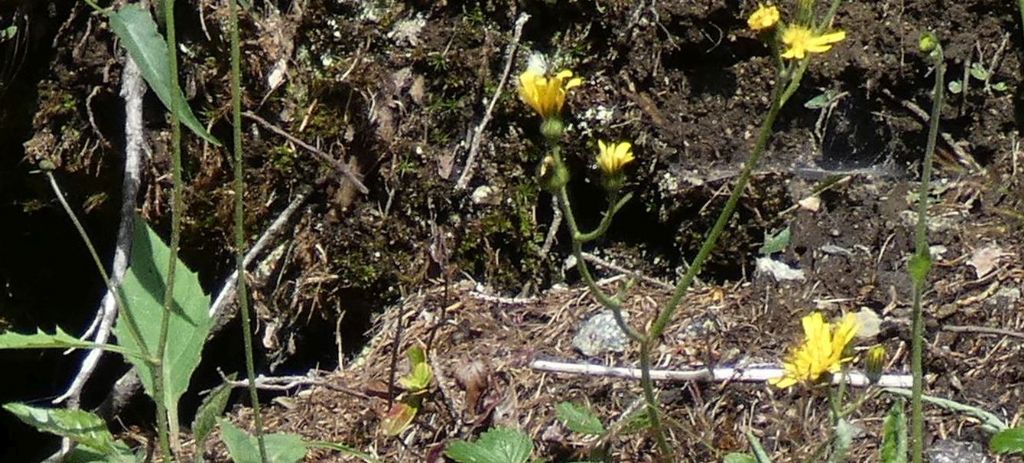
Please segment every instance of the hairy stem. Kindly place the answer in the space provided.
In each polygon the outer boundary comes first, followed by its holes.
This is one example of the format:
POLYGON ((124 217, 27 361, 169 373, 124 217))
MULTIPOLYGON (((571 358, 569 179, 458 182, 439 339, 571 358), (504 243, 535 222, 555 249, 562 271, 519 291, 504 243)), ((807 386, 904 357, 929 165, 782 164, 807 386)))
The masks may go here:
POLYGON ((930 254, 927 233, 927 215, 932 163, 936 142, 943 98, 945 65, 941 45, 936 44, 935 49, 928 55, 934 60, 935 72, 935 81, 933 91, 933 103, 918 195, 918 220, 915 233, 915 254, 910 271, 913 283, 912 308, 912 328, 911 365, 913 381, 912 385, 911 408, 912 445, 911 452, 913 463, 923 462, 923 363, 922 359, 923 341, 923 320, 922 299, 927 283, 927 274, 930 267, 930 254))
MULTIPOLYGON (((171 162, 171 172, 173 183, 171 205, 171 234, 169 248, 170 252, 164 298, 164 309, 162 313, 156 356, 161 365, 154 369, 156 376, 154 383, 154 400, 157 405, 157 421, 161 450, 166 460, 171 461, 171 446, 167 436, 168 420, 165 399, 165 384, 163 364, 166 352, 169 322, 174 300, 174 286, 180 240, 181 217, 183 213, 182 191, 183 185, 181 162, 181 153, 180 98, 171 98, 170 124, 172 137, 171 162)), ((166 40, 168 52, 168 75, 172 86, 171 91, 174 95, 178 90, 178 69, 176 36, 174 12, 174 0, 163 0, 163 10, 166 27, 166 40)), ((171 438, 175 443, 175 451, 180 450, 176 433, 171 438)))
POLYGON ((260 459, 264 463, 268 463, 260 404, 256 386, 250 310, 245 273, 244 189, 244 163, 241 121, 241 80, 240 57, 240 34, 238 20, 237 3, 233 0, 229 2, 231 69, 231 94, 233 138, 234 180, 234 238, 237 279, 237 299, 240 309, 248 389, 253 414, 260 459))

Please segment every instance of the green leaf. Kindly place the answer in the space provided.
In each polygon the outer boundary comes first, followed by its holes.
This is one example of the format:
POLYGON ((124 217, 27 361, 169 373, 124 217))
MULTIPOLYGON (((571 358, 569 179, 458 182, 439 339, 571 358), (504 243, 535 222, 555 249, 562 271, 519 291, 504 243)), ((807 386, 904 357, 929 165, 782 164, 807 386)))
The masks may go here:
POLYGON ((923 252, 925 253, 915 253, 909 260, 908 265, 908 269, 913 282, 920 284, 925 282, 928 274, 931 268, 931 257, 928 251, 923 252))
POLYGON ((829 463, 840 463, 846 461, 851 444, 852 446, 854 428, 850 422, 844 419, 839 419, 835 427, 835 435, 832 444, 832 451, 828 460, 829 463))
POLYGON ((65 437, 82 446, 84 450, 92 451, 100 454, 109 461, 134 461, 134 457, 126 445, 115 440, 103 419, 93 413, 82 410, 52 409, 32 407, 21 403, 8 403, 3 405, 4 409, 13 414, 23 422, 32 426, 41 431, 65 437))
POLYGON ((40 329, 34 334, 22 334, 14 332, 8 332, 0 333, 0 349, 85 349, 98 348, 126 355, 142 356, 135 351, 132 351, 116 345, 104 344, 97 344, 80 340, 64 332, 60 327, 56 327, 54 334, 47 334, 40 329))
POLYGON ((399 384, 406 390, 414 393, 422 391, 428 388, 433 377, 432 370, 429 364, 425 363, 416 363, 409 375, 404 376, 398 380, 399 384))
POLYGON ((764 244, 759 249, 759 253, 764 256, 768 256, 774 253, 784 251, 790 242, 791 236, 790 228, 788 226, 774 234, 765 233, 764 244))
MULTIPOLYGON (((228 449, 234 463, 261 463, 257 439, 235 426, 228 420, 220 419, 219 424, 221 431, 221 436, 228 449)), ((307 445, 300 436, 293 434, 279 433, 265 435, 264 439, 267 453, 267 461, 275 463, 294 463, 303 459, 307 452, 307 445)))
POLYGON ((1005 92, 1009 90, 1008 84, 1005 82, 997 82, 991 86, 992 89, 999 92, 1005 92))
POLYGON ((955 81, 951 81, 947 86, 948 90, 953 94, 958 94, 962 92, 963 88, 962 83, 957 80, 955 81))
POLYGON ((1024 426, 1018 426, 1018 427, 1006 429, 994 435, 989 444, 990 448, 993 452, 1003 454, 1024 453, 1024 426))
POLYGON ((822 109, 829 106, 835 98, 836 92, 832 90, 828 90, 805 102, 804 107, 808 109, 822 109))
POLYGON ((528 461, 533 450, 533 443, 526 434, 517 429, 502 427, 497 427, 484 432, 476 442, 470 442, 459 440, 451 442, 445 450, 445 455, 459 463, 524 463, 528 461))
POLYGON ((722 463, 757 463, 757 459, 753 455, 740 453, 730 453, 725 456, 722 463))
POLYGON ((772 460, 763 447, 759 439, 748 430, 745 433, 756 460, 759 463, 772 463, 772 460))
MULTIPOLYGON (((223 414, 228 402, 232 388, 229 384, 225 383, 213 389, 204 399, 198 408, 191 427, 196 448, 202 448, 207 438, 217 423, 217 419, 223 414)), ((229 381, 234 380, 236 375, 232 374, 227 377, 229 381)))
POLYGON ((143 77, 169 111, 172 107, 172 97, 176 101, 180 109, 180 121, 197 135, 215 145, 220 146, 220 142, 208 132, 193 113, 178 84, 177 76, 169 76, 169 55, 166 42, 160 33, 148 10, 137 4, 129 4, 114 12, 108 13, 110 26, 139 68, 143 77))
POLYGON ((586 407, 567 402, 561 402, 555 406, 557 418, 567 427, 574 432, 587 435, 600 435, 604 433, 605 429, 597 415, 592 411, 586 407))
POLYGON ((880 452, 880 459, 881 463, 907 463, 907 451, 908 433, 905 414, 902 401, 898 400, 893 403, 883 423, 883 436, 880 452))
POLYGON ((88 449, 82 446, 76 446, 63 458, 62 463, 112 463, 145 462, 146 458, 144 450, 139 454, 133 456, 129 453, 117 455, 108 455, 88 449))
MULTIPOLYGON (((198 277, 179 260, 176 266, 173 309, 169 317, 168 342, 162 364, 164 383, 165 403, 171 416, 176 416, 178 400, 187 389, 193 372, 200 361, 202 349, 212 324, 208 311, 210 300, 201 288, 198 277)), ((125 309, 135 320, 148 352, 152 355, 158 352, 159 337, 169 256, 169 249, 141 218, 136 218, 130 266, 123 280, 121 288, 125 309)), ((129 331, 127 314, 120 313, 114 330, 119 344, 133 351, 142 351, 129 331)), ((137 370, 147 393, 153 396, 154 367, 150 362, 128 358, 137 370)))
POLYGON ((413 368, 417 365, 427 363, 427 358, 425 352, 423 348, 419 346, 412 346, 406 353, 410 364, 413 368))
POLYGON ((982 81, 986 81, 990 76, 989 72, 982 67, 980 63, 974 62, 969 71, 971 76, 978 80, 982 81))

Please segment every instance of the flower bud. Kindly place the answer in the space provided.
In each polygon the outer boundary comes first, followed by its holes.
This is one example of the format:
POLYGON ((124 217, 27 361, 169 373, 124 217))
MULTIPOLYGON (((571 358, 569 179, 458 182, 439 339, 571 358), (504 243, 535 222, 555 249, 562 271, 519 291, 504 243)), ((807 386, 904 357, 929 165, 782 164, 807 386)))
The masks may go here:
POLYGON ((556 117, 549 117, 544 119, 541 125, 541 133, 546 139, 553 143, 558 143, 561 138, 564 131, 564 125, 560 118, 556 117))
POLYGON ((932 52, 938 45, 938 39, 932 32, 926 32, 922 33, 919 39, 919 49, 921 52, 928 53, 932 52))
POLYGON ((865 359, 865 368, 866 374, 871 384, 876 384, 881 377, 883 369, 885 365, 886 357, 886 351, 884 346, 879 344, 872 347, 868 350, 865 359))
POLYGON ((539 165, 537 174, 540 185, 546 190, 553 193, 557 192, 567 184, 569 180, 569 171, 559 157, 550 154, 545 156, 539 165))

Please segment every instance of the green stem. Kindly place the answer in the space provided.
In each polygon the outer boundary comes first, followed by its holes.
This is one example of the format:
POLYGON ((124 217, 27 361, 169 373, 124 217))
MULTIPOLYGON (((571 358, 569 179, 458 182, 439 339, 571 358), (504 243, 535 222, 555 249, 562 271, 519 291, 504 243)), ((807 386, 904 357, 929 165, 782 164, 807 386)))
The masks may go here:
MULTIPOLYGON (((640 342, 645 338, 640 332, 626 322, 621 310, 621 299, 611 297, 598 286, 591 273, 582 253, 582 241, 576 238, 581 236, 568 196, 567 189, 563 186, 557 193, 557 199, 573 238, 572 243, 572 248, 576 261, 577 268, 591 292, 599 302, 612 312, 615 319, 620 328, 632 341, 640 342)), ((616 201, 614 195, 609 198, 609 209, 605 217, 614 216, 615 204, 620 204, 629 199, 630 195, 625 196, 622 201, 616 201)))
MULTIPOLYGON (((653 384, 649 374, 651 351, 678 308, 679 304, 690 288, 716 244, 718 239, 729 221, 747 185, 752 174, 763 154, 772 133, 772 128, 783 103, 782 89, 785 85, 795 90, 798 83, 787 82, 781 75, 772 92, 771 105, 762 126, 753 151, 744 166, 723 209, 688 269, 676 287, 671 298, 664 306, 648 331, 640 347, 642 377, 641 382, 644 389, 653 391, 653 384)), ((659 424, 657 402, 652 399, 653 394, 645 393, 651 415, 652 427, 660 446, 666 440, 663 429, 659 424)))
MULTIPOLYGON (((115 287, 106 270, 91 240, 83 226, 67 202, 52 172, 47 170, 45 173, 54 192, 59 202, 72 222, 87 248, 100 275, 113 298, 120 314, 124 317, 129 334, 139 347, 139 352, 145 361, 152 364, 156 363, 142 339, 141 331, 137 322, 131 312, 126 310, 119 289, 115 287)), ((126 355, 128 353, 117 346, 97 345, 93 348, 100 348, 126 355)))
POLYGON ((237 296, 240 309, 248 388, 253 414, 260 459, 264 463, 268 463, 260 404, 256 384, 250 312, 244 259, 245 251, 244 208, 244 162, 242 138, 241 103, 240 34, 238 20, 237 3, 233 0, 229 0, 230 43, 231 59, 231 98, 232 110, 234 165, 234 233, 237 280, 237 296))
POLYGON ((651 339, 660 336, 678 308, 679 304, 688 291, 695 278, 700 272, 704 263, 714 249, 718 239, 728 223, 746 187, 753 172, 764 153, 766 147, 772 133, 772 127, 781 108, 782 101, 780 93, 783 82, 781 78, 772 93, 772 103, 761 128, 752 153, 746 162, 738 178, 724 207, 688 269, 676 287, 671 298, 665 305, 653 324, 649 332, 651 339))
MULTIPOLYGON (((166 461, 171 461, 171 444, 167 437, 168 419, 166 407, 163 363, 165 359, 170 317, 174 301, 174 287, 180 242, 181 217, 183 213, 182 191, 183 187, 181 160, 181 136, 180 115, 182 111, 179 98, 171 98, 170 112, 171 140, 171 172, 173 183, 171 205, 171 234, 169 248, 168 268, 156 356, 161 365, 155 369, 154 398, 157 405, 157 423, 160 436, 160 447, 166 461)), ((162 0, 166 29, 166 41, 168 52, 168 67, 167 71, 171 84, 171 92, 178 92, 178 70, 176 33, 174 13, 174 0, 162 0)), ((177 451, 177 435, 170 437, 175 442, 177 451)))
POLYGON ((612 222, 612 220, 617 213, 632 197, 632 193, 628 193, 620 199, 616 200, 618 193, 611 193, 608 198, 609 208, 604 215, 598 227, 594 230, 588 233, 584 233, 577 231, 573 233, 574 240, 582 243, 586 243, 598 239, 606 233, 612 222))
POLYGON ((1020 12, 1022 33, 1024 33, 1024 0, 1018 0, 1018 7, 1020 12))
POLYGON ((927 274, 930 267, 930 254, 927 235, 927 215, 931 173, 943 98, 945 65, 941 45, 936 44, 935 49, 928 55, 933 59, 935 68, 935 81, 933 91, 933 101, 928 136, 922 168, 921 181, 918 192, 917 224, 915 234, 915 255, 912 260, 910 272, 913 282, 912 309, 912 332, 911 365, 913 381, 912 386, 911 409, 912 444, 911 453, 913 463, 923 462, 923 412, 922 408, 923 382, 923 316, 922 301, 927 282, 927 274))
POLYGON ((654 391, 653 381, 650 373, 652 369, 651 354, 651 345, 656 341, 657 337, 648 332, 646 337, 640 343, 641 347, 640 352, 641 383, 645 400, 647 404, 648 414, 650 421, 662 459, 669 461, 673 452, 665 434, 660 415, 660 403, 654 391))

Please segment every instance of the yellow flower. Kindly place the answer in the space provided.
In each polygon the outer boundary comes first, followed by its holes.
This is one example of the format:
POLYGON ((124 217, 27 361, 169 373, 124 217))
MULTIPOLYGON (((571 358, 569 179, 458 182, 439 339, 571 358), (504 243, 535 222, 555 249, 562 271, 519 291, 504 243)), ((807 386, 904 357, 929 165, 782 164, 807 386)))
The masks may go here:
POLYGON ((831 49, 832 45, 845 39, 846 35, 844 31, 838 31, 820 35, 816 35, 811 29, 803 26, 792 26, 785 29, 782 37, 782 41, 787 47, 786 51, 780 55, 783 58, 796 59, 804 59, 808 53, 824 53, 831 49))
POLYGON ((748 27, 754 31, 760 31, 774 27, 776 23, 780 20, 780 12, 776 6, 760 5, 756 11, 748 18, 748 27))
POLYGON ((814 382, 827 373, 838 373, 843 363, 850 361, 853 358, 844 354, 846 348, 857 332, 858 324, 854 315, 848 314, 838 323, 834 325, 827 324, 820 313, 815 312, 802 318, 802 323, 805 336, 804 342, 794 350, 783 363, 783 377, 771 379, 769 383, 781 388, 786 388, 801 382, 814 382))
POLYGON ((543 72, 539 72, 533 65, 520 75, 519 94, 522 100, 530 106, 545 119, 559 117, 566 98, 567 91, 582 84, 582 79, 574 76, 571 70, 563 70, 551 77, 546 77, 543 72))
POLYGON ((598 166, 605 176, 612 177, 616 176, 620 174, 624 165, 634 160, 633 154, 631 150, 631 143, 627 142, 613 143, 606 143, 598 139, 599 153, 596 160, 598 166))

